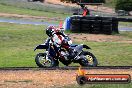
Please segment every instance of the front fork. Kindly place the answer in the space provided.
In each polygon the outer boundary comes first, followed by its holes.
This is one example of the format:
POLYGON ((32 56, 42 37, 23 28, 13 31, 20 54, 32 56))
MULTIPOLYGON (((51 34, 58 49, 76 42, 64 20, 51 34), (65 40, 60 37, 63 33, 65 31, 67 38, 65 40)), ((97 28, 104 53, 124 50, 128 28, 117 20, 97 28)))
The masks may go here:
POLYGON ((49 59, 49 51, 44 52, 46 53, 46 60, 50 62, 52 61, 49 59))

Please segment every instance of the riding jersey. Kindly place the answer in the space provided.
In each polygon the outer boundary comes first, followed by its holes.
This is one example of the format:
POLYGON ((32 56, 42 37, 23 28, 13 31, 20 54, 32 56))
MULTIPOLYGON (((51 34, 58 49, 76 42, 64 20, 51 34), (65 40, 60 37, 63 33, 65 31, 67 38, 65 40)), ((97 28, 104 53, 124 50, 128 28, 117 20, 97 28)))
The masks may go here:
MULTIPOLYGON (((53 34, 53 36, 51 38, 51 39, 50 43, 54 44, 56 47, 60 48, 61 44, 62 46, 62 41, 65 39, 70 38, 65 34, 64 33, 58 34, 57 33, 53 34)), ((70 41, 69 39, 68 44, 71 45, 72 43, 71 39, 70 41)))
POLYGON ((56 46, 56 47, 60 47, 62 43, 62 42, 64 39, 65 38, 61 35, 54 34, 51 38, 51 39, 50 43, 54 43, 52 44, 56 46))

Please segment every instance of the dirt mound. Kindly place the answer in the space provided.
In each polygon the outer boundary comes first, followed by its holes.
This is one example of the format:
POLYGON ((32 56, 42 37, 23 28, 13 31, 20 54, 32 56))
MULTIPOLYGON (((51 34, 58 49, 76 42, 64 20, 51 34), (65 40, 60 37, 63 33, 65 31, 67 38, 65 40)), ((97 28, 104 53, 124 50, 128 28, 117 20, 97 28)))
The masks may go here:
POLYGON ((73 41, 74 42, 84 42, 82 41, 89 42, 89 41, 96 42, 117 42, 128 43, 132 43, 132 39, 128 39, 122 36, 116 35, 110 35, 96 34, 83 34, 79 33, 81 34, 68 34, 69 36, 73 41))

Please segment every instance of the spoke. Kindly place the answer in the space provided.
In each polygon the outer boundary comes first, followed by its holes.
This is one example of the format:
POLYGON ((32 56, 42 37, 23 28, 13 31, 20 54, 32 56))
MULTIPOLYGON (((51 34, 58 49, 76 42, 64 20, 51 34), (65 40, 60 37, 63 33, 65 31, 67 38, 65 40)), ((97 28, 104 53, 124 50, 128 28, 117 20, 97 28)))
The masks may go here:
POLYGON ((45 57, 39 57, 39 62, 44 66, 50 66, 51 61, 46 59, 45 57))

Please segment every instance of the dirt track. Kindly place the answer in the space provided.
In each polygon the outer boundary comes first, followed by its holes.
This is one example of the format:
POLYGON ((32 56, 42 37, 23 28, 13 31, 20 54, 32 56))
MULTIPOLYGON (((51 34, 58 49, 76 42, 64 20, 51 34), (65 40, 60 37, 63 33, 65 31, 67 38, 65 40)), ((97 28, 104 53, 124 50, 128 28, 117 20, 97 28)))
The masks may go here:
POLYGON ((41 19, 52 20, 57 21, 62 20, 62 19, 58 17, 50 18, 51 17, 38 16, 24 15, 17 14, 5 13, 1 13, 0 11, 0 17, 14 17, 19 18, 32 19, 41 19))
POLYGON ((132 39, 117 35, 110 35, 96 34, 83 34, 85 33, 81 34, 82 33, 78 34, 68 34, 68 35, 71 39, 72 40, 74 41, 72 42, 83 42, 83 41, 87 42, 85 41, 90 42, 88 41, 97 42, 113 42, 126 43, 132 43, 132 39))
MULTIPOLYGON (((73 84, 77 85, 76 81, 76 77, 77 71, 73 70, 75 71, 69 70, 29 70, 25 71, 0 71, 0 88, 52 88, 50 87, 55 88, 61 87, 62 88, 64 86, 73 84)), ((87 70, 85 71, 89 74, 105 74, 103 73, 108 74, 130 74, 132 77, 132 69, 108 69, 104 70, 98 69, 97 70, 93 69, 94 70, 87 70)))

